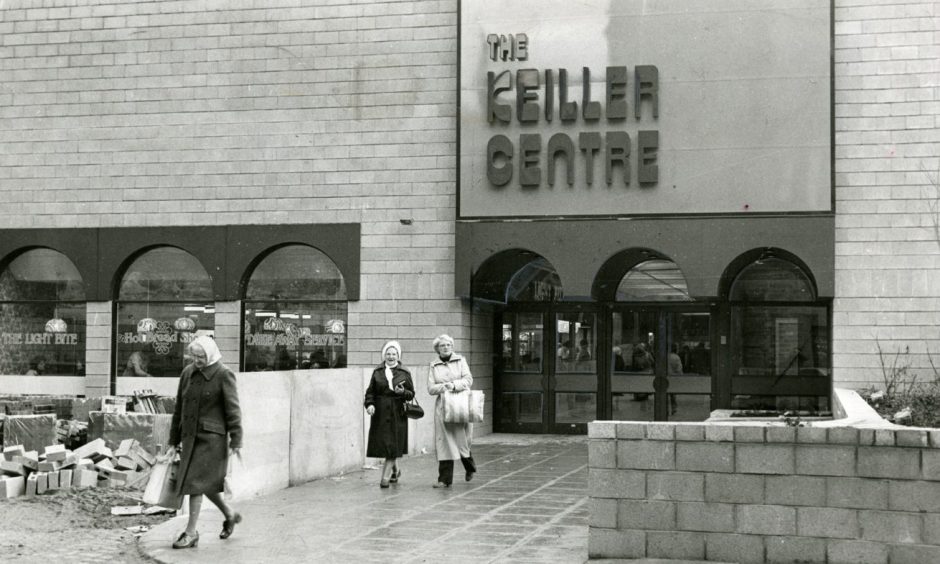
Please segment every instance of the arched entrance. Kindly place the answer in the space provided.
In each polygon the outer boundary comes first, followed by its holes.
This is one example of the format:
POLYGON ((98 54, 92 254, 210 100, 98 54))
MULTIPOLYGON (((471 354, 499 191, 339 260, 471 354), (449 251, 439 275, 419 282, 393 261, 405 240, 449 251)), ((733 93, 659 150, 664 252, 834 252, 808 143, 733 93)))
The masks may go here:
POLYGON ((684 275, 675 263, 651 250, 632 249, 617 254, 608 261, 599 273, 595 289, 595 297, 609 304, 609 380, 609 409, 605 417, 615 420, 651 421, 657 420, 704 421, 714 407, 712 353, 712 312, 709 303, 696 302, 690 297, 684 275))

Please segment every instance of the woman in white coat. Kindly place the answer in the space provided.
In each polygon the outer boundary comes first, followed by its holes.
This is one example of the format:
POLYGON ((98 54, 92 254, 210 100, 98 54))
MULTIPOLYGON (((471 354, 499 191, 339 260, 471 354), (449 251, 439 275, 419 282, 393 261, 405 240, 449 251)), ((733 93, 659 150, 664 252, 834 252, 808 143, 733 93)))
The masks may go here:
POLYGON ((438 396, 435 403, 434 420, 436 454, 439 462, 439 473, 437 482, 432 486, 436 488, 447 488, 451 486, 453 479, 454 460, 460 458, 466 472, 465 477, 466 481, 470 481, 477 470, 470 451, 472 435, 472 423, 444 423, 444 393, 451 391, 459 391, 471 389, 473 379, 466 360, 454 352, 454 340, 445 333, 434 339, 432 346, 439 357, 431 363, 429 375, 428 390, 432 396, 438 396))

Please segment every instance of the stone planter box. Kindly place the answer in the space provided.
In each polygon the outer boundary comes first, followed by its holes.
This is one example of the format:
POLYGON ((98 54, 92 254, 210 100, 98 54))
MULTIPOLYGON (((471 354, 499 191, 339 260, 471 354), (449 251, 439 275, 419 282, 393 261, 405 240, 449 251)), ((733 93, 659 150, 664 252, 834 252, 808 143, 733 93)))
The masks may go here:
POLYGON ((687 423, 595 422, 589 425, 589 493, 592 511, 589 529, 589 556, 593 559, 632 558, 672 558, 748 564, 781 562, 883 564, 940 562, 940 430, 896 426, 883 420, 854 391, 836 390, 834 419, 800 427, 755 421, 687 423))

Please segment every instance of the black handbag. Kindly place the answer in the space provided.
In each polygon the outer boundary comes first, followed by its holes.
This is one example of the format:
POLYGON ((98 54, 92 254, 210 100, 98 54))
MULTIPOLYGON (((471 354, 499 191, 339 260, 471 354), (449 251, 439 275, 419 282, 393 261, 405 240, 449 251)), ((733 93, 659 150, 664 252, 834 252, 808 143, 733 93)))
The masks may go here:
POLYGON ((404 402, 403 407, 405 416, 412 419, 421 419, 424 415, 424 410, 420 405, 415 396, 413 399, 408 401, 404 402))

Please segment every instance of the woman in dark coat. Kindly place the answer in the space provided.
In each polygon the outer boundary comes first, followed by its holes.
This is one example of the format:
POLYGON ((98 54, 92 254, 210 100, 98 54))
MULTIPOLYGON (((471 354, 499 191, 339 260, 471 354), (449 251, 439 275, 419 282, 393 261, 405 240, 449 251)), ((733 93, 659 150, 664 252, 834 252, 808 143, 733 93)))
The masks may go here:
POLYGON ((388 488, 389 484, 397 482, 401 474, 397 459, 407 452, 408 434, 408 426, 403 407, 404 402, 413 398, 415 391, 410 372, 402 366, 399 360, 401 355, 401 346, 395 341, 390 341, 383 347, 382 354, 385 362, 374 369, 365 397, 364 404, 366 411, 371 417, 367 449, 367 457, 385 458, 379 487, 388 488))
POLYGON ((222 498, 229 454, 239 456, 242 443, 241 417, 235 376, 233 372, 221 362, 221 353, 212 337, 200 336, 191 342, 188 349, 193 361, 183 369, 180 379, 175 410, 172 418, 169 455, 180 451, 180 462, 177 477, 177 494, 190 496, 188 525, 172 548, 188 548, 197 546, 199 536, 196 528, 204 495, 221 510, 225 518, 220 538, 225 539, 232 534, 235 524, 241 521, 241 515, 233 510, 222 498))

